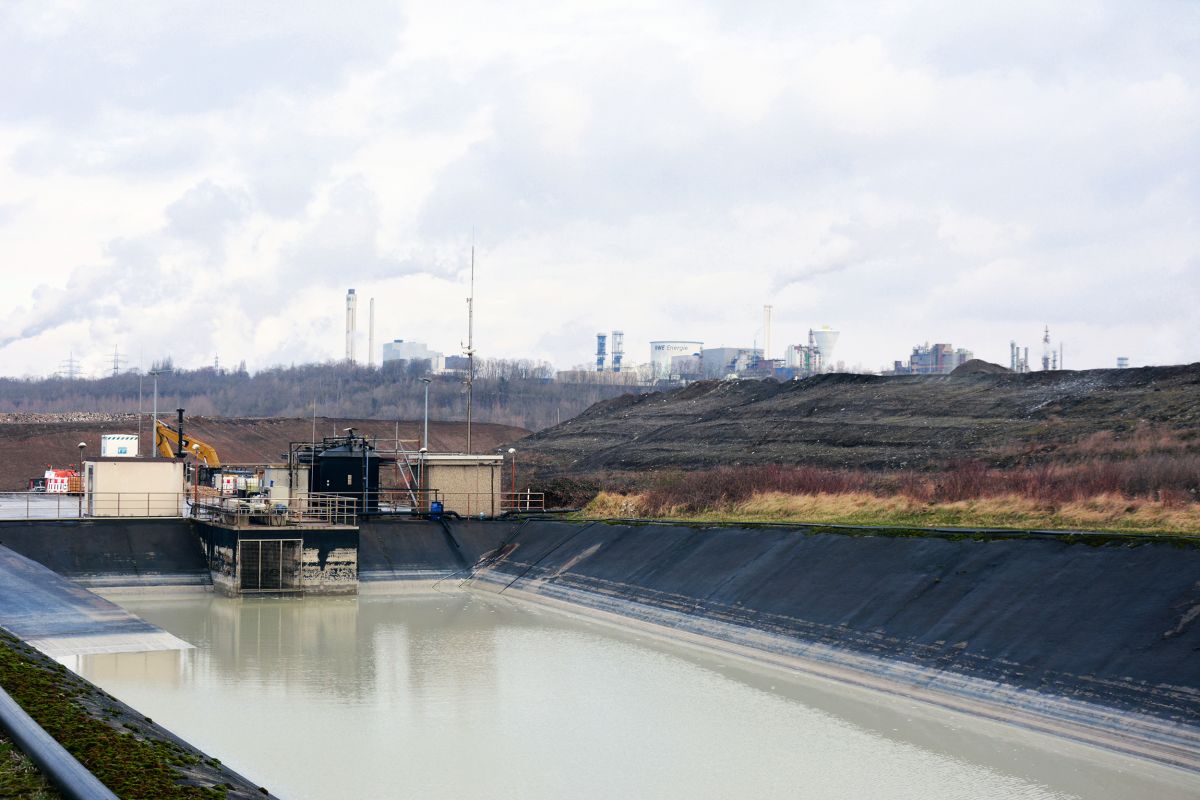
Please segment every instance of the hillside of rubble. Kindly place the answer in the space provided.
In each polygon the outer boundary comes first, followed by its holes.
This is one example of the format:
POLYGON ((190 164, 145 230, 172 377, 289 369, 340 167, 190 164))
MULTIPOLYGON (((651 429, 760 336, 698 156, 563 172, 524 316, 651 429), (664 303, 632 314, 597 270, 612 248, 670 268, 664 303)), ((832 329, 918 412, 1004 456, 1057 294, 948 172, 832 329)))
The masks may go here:
POLYGON ((1059 371, 1023 373, 977 370, 937 376, 886 376, 830 374, 787 383, 739 380, 698 382, 672 391, 624 396, 599 402, 575 418, 529 436, 519 444, 522 462, 543 478, 616 475, 757 465, 782 465, 877 470, 936 470, 967 462, 1005 467, 1156 455, 1200 454, 1200 368, 1200 364, 1117 370, 1059 371))

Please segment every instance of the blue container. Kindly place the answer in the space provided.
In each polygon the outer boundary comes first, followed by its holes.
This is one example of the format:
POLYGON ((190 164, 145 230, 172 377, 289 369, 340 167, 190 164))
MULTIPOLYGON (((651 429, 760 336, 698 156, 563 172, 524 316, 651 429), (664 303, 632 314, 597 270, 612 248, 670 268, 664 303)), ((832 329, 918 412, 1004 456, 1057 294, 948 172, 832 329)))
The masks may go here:
POLYGON ((436 500, 431 502, 430 507, 430 515, 431 519, 438 520, 442 517, 444 507, 442 502, 436 500))

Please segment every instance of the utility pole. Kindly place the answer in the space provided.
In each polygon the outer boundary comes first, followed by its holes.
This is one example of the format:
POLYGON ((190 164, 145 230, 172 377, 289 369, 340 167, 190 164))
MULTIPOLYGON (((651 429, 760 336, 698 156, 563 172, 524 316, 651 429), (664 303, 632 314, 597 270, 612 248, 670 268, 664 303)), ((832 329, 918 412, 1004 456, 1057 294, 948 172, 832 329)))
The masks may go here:
POLYGON ((468 340, 466 353, 468 360, 468 366, 466 383, 467 387, 467 414, 466 451, 469 455, 472 451, 472 426, 473 360, 474 356, 473 339, 473 297, 475 253, 474 241, 471 247, 470 278, 469 296, 467 300, 468 308, 468 340))
POLYGON ((157 426, 157 401, 158 397, 157 384, 159 375, 170 372, 169 369, 151 369, 148 373, 154 377, 152 423, 151 437, 152 439, 152 457, 157 458, 158 454, 157 437, 158 437, 157 426))

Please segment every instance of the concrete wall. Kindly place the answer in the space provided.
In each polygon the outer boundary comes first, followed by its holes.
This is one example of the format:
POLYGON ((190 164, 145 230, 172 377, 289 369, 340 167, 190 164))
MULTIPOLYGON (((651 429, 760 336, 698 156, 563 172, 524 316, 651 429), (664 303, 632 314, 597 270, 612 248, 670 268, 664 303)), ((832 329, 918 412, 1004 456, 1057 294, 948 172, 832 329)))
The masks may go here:
POLYGON ((84 586, 96 588, 110 586, 207 586, 211 584, 206 559, 188 519, 88 520, 66 520, 0 521, 0 543, 19 553, 84 586))
POLYGON ((254 527, 232 529, 195 521, 195 533, 211 573, 214 587, 223 594, 235 595, 239 593, 238 540, 301 539, 300 589, 306 593, 321 594, 353 594, 357 591, 358 573, 358 531, 351 529, 317 529, 254 527))

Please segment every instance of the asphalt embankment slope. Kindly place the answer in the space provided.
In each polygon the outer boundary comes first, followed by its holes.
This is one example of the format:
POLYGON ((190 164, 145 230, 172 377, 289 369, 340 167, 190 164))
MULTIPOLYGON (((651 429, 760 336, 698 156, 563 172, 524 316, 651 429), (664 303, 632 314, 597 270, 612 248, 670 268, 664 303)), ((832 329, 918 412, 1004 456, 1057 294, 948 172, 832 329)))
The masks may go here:
POLYGON ((1116 537, 1081 541, 1066 537, 978 539, 967 537, 804 532, 786 528, 732 528, 531 521, 506 523, 454 522, 449 527, 455 543, 434 523, 378 524, 364 529, 359 571, 366 582, 442 578, 446 586, 470 576, 469 586, 548 603, 630 624, 647 624, 668 635, 990 716, 1196 769, 1200 759, 1200 548, 1171 540, 1137 542, 1116 537))
POLYGON ((544 476, 669 469, 693 469, 744 464, 787 464, 880 469, 940 467, 958 460, 984 460, 998 465, 1074 457, 1073 449, 1093 436, 1090 446, 1121 452, 1123 437, 1140 428, 1152 428, 1180 452, 1200 453, 1200 363, 1190 365, 1133 369, 991 374, 975 372, 943 376, 822 375, 799 381, 704 381, 671 391, 621 397, 599 403, 573 419, 525 438, 518 447, 522 463, 544 476))

